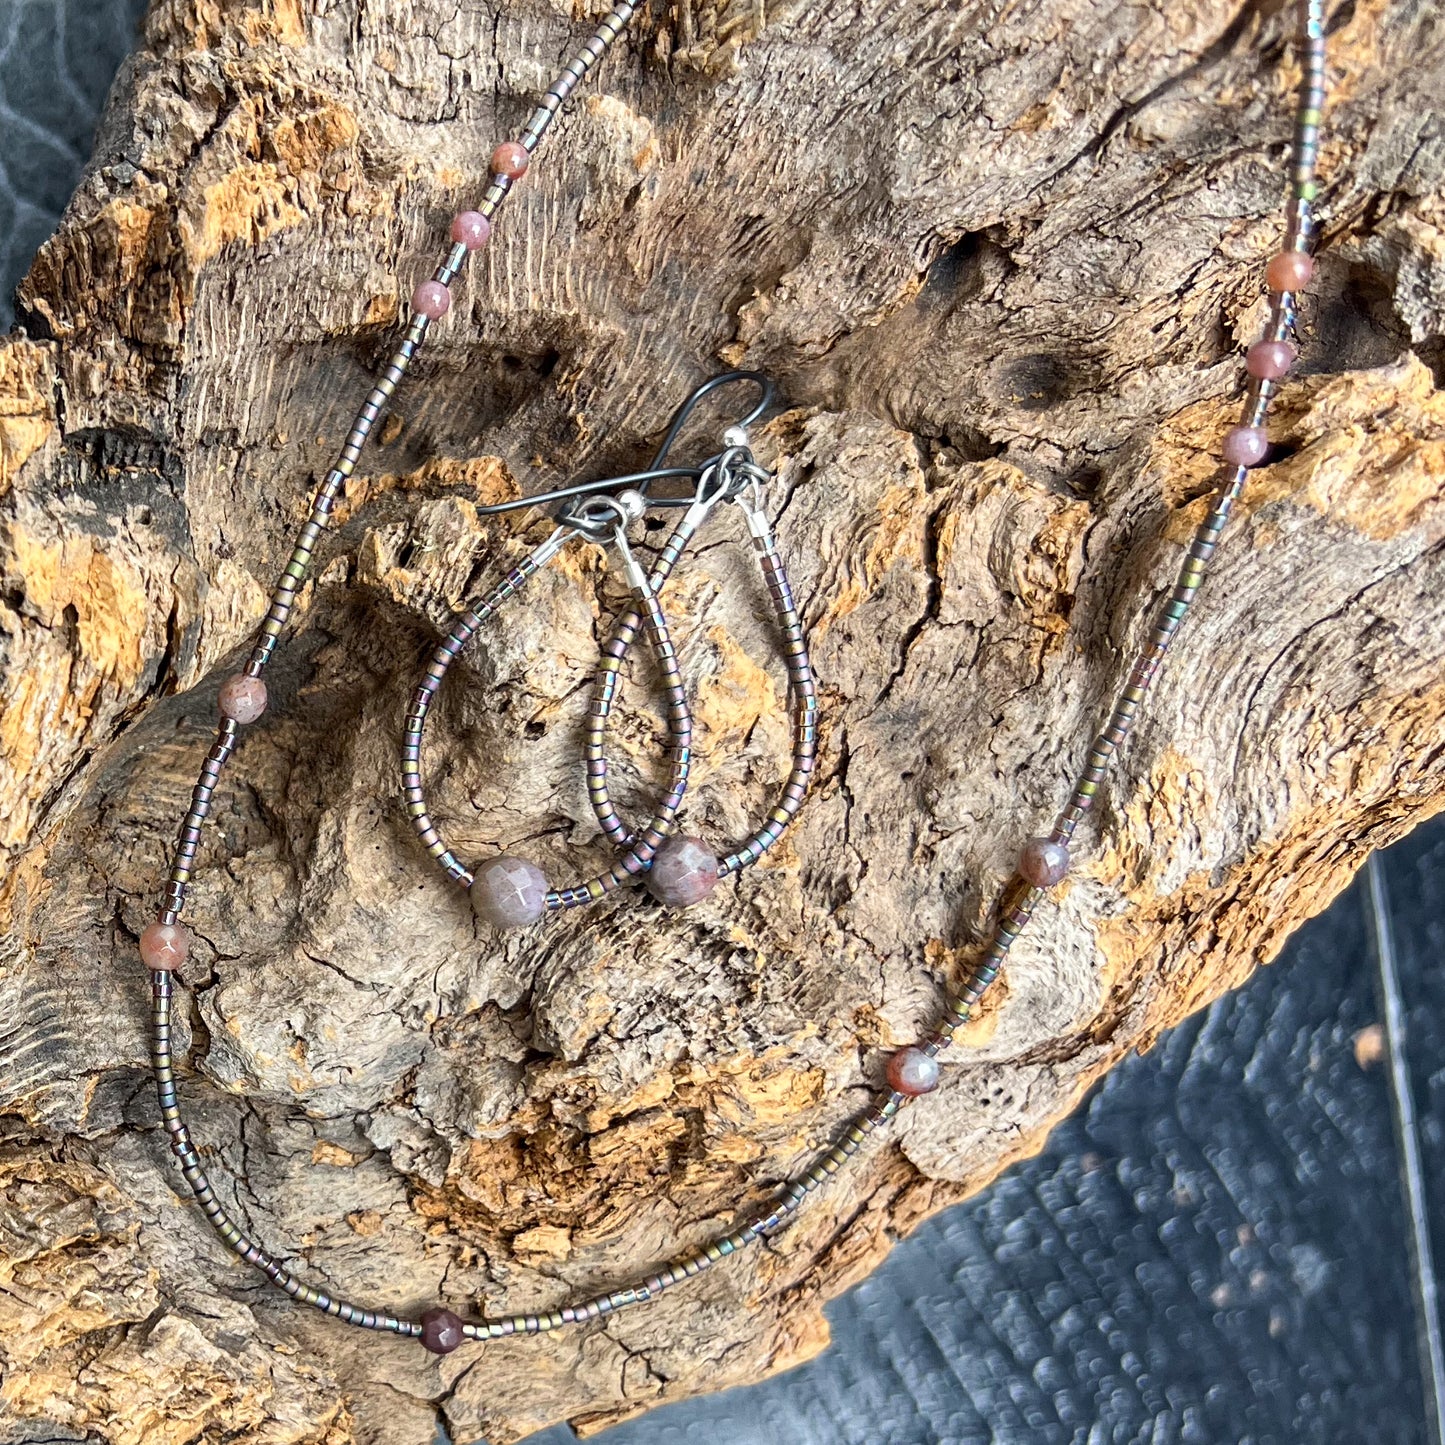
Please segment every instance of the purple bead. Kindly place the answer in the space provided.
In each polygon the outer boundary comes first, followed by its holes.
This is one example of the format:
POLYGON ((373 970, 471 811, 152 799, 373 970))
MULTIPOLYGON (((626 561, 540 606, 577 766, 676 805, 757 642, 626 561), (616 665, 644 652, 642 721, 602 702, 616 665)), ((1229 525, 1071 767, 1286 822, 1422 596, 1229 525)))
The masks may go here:
POLYGON ((1036 837, 1027 841, 1020 855, 1018 869, 1021 876, 1033 886, 1045 888, 1054 886, 1066 876, 1071 861, 1067 846, 1048 837, 1036 837))
POLYGON ((910 1096, 918 1096, 932 1091, 937 1087, 940 1079, 940 1067, 936 1058, 917 1047, 909 1046, 899 1051, 890 1058, 886 1068, 887 1083, 895 1092, 910 1096))
POLYGON ((1263 427, 1239 425, 1226 432, 1221 451, 1225 460, 1234 466, 1253 467, 1263 460, 1268 450, 1268 440, 1266 431, 1263 427))
POLYGON ((546 910, 548 883, 542 871, 527 860, 509 855, 503 855, 489 860, 475 870, 474 880, 469 890, 472 907, 478 916, 499 929, 523 927, 539 921, 546 910))
POLYGON ((458 213, 451 222, 450 235, 453 242, 465 245, 469 251, 474 251, 486 244, 490 234, 491 226, 487 218, 477 211, 468 210, 458 213))
POLYGON ((438 1355, 447 1354, 458 1348, 464 1339, 462 1321, 455 1313, 442 1308, 434 1308, 426 1311, 419 1317, 422 1328, 421 1341, 426 1349, 438 1355))
POLYGON ((690 835, 679 835, 667 839, 658 849, 646 879, 649 892, 660 902, 671 907, 686 907, 698 902, 711 893, 719 878, 719 860, 700 838, 690 835))
POLYGON ((158 921, 147 926, 140 935, 139 948, 143 961, 148 968, 157 972, 174 970, 184 964, 189 952, 189 936, 187 930, 178 924, 166 924, 158 921))
POLYGON ((1296 355, 1294 346, 1288 342, 1264 340, 1254 343, 1248 349, 1246 355, 1246 369, 1248 374, 1258 379, 1279 380, 1288 374, 1296 355))
POLYGON ((267 690, 263 680, 242 674, 230 676, 222 685, 218 695, 218 707, 223 716, 241 724, 251 724, 264 713, 267 703, 267 690))
POLYGON ((451 301, 449 289, 444 285, 433 280, 427 280, 418 285, 411 298, 411 307, 414 312, 433 320, 440 319, 448 311, 451 301))

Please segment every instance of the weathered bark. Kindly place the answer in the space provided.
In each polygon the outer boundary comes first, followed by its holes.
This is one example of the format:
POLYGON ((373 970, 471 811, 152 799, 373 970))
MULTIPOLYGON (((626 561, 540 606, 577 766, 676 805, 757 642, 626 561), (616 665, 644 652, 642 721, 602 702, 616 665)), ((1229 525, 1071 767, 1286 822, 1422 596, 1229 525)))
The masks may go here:
MULTIPOLYGON (((546 1309, 715 1233, 829 1139, 893 1045, 927 1022, 985 927, 1020 836, 1051 820, 1205 497, 1279 221, 1292 79, 1288 15, 1202 0, 1153 9, 1082 0, 1014 7, 869 0, 854 6, 654 6, 558 125, 369 452, 272 672, 273 711, 248 734, 223 787, 194 887, 183 1093, 228 1204, 306 1275, 393 1308, 546 1309), (725 361, 769 368, 794 404, 761 438, 824 692, 822 770, 800 823, 769 862, 682 918, 630 896, 498 944, 418 850, 398 801, 395 758, 406 694, 441 619, 543 524, 479 522, 476 501, 636 462, 682 393, 725 361)), ((1276 438, 1081 847, 1075 877, 1045 908, 933 1094, 767 1246, 606 1324, 426 1358, 415 1345, 355 1334, 273 1295, 213 1240, 168 1159, 145 1067, 146 984, 134 953, 212 720, 215 688, 252 631, 306 501, 455 206, 478 193, 491 140, 514 131, 589 17, 535 0, 157 0, 80 191, 21 292, 28 331, 0 348, 3 897, 0 1344, 6 1438, 57 1426, 109 1442, 430 1440, 439 1408, 457 1440, 510 1440, 559 1417, 586 1427, 796 1362, 825 1343, 821 1304, 878 1262, 894 1237, 1028 1153, 1110 1063, 1245 976, 1345 884, 1360 861, 1442 804, 1445 407, 1432 384, 1445 330, 1441 40, 1429 7, 1341 6, 1333 35, 1323 258, 1306 314, 1303 376, 1283 392, 1276 438)), ((438 812, 468 851, 521 843, 558 878, 603 860, 577 763, 585 684, 621 590, 595 552, 547 574, 448 681, 428 749, 438 812)), ((737 518, 727 518, 669 592, 701 741, 687 818, 718 838, 743 833, 784 768, 786 699, 737 518)), ((659 727, 639 672, 615 744, 629 798, 656 779, 659 727)))

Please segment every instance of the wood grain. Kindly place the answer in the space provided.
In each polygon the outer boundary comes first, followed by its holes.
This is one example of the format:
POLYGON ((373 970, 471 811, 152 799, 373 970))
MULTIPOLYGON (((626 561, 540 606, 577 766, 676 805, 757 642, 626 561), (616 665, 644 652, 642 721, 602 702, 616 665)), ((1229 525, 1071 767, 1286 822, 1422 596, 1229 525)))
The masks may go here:
MULTIPOLYGON (((423 354, 349 491, 271 676, 273 707, 233 760, 196 870, 181 1091, 228 1207, 308 1277, 394 1309, 545 1310, 721 1231, 824 1143, 978 946, 1021 837, 1051 820, 1205 501, 1279 223, 1292 82, 1288 16, 1272 5, 729 3, 651 7, 555 130, 423 354), (489 937, 417 848, 396 794, 404 699, 444 618, 546 525, 479 518, 477 504, 642 461, 675 402, 724 363, 768 368, 790 399, 757 443, 779 472, 772 503, 810 633, 824 704, 819 780, 798 825, 765 864, 680 918, 630 896, 505 941, 489 937)), ((307 502, 454 208, 479 194, 492 140, 515 130, 594 12, 538 0, 157 0, 109 107, 92 167, 19 294, 25 332, 0 341, 0 912, 0 1365, 0 1418, 19 1439, 46 1428, 129 1442, 431 1442, 439 1413, 457 1441, 507 1442, 564 1417, 586 1433, 685 1394, 758 1378, 824 1346, 823 1302, 876 1266, 896 1237, 1028 1153, 1110 1065, 1266 962, 1360 865, 1445 801, 1445 401, 1444 153, 1433 111, 1445 64, 1432 6, 1364 0, 1333 10, 1322 257, 1305 313, 1303 358, 1219 559, 1080 847, 1078 870, 1038 917, 932 1095, 764 1248, 594 1328, 464 1349, 444 1360, 298 1312, 227 1255, 177 1189, 145 1069, 145 984, 135 954, 211 724, 216 688, 247 643, 307 502)), ((425 753, 436 813, 467 857, 517 846, 560 879, 604 860, 577 763, 587 683, 623 589, 594 548, 549 571, 446 682, 425 753)), ((701 743, 687 823, 720 839, 745 834, 787 767, 784 681, 739 518, 725 515, 668 591, 701 743)), ((627 680, 613 744, 619 794, 634 806, 657 780, 660 727, 645 666, 627 680)))

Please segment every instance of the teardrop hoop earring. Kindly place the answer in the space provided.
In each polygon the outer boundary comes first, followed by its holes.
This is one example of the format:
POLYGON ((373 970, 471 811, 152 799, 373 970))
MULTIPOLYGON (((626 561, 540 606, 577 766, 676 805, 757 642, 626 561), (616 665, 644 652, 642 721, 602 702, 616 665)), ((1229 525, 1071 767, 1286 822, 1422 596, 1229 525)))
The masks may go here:
MULTIPOLYGON (((756 463, 748 443, 746 427, 772 400, 772 384, 758 372, 735 371, 711 379, 681 407, 651 466, 661 469, 689 413, 708 391, 733 381, 752 381, 763 390, 758 408, 724 435, 726 449, 714 463, 719 478, 742 477, 741 485, 728 480, 722 499, 736 503, 744 516, 781 635, 781 650, 787 672, 792 753, 790 773, 765 822, 722 859, 696 834, 678 834, 666 839, 653 860, 646 885, 662 903, 681 908, 707 897, 719 879, 750 866, 777 842, 804 802, 814 765, 817 743, 817 687, 788 576, 764 507, 763 487, 772 475, 756 463)), ((636 835, 617 813, 610 791, 604 741, 622 664, 644 621, 635 608, 620 616, 606 646, 594 690, 585 750, 589 796, 600 826, 619 849, 632 847, 636 835)), ((693 506, 676 525, 647 579, 654 594, 659 594, 700 525, 693 506)))
POLYGON ((402 750, 403 793, 409 815, 422 843, 451 879, 466 889, 477 915, 500 929, 527 926, 549 913, 589 904, 630 883, 645 881, 657 901, 677 908, 701 900, 724 874, 751 864, 776 841, 803 802, 816 751, 816 689, 787 575, 762 507, 762 483, 771 477, 750 452, 745 428, 771 404, 773 385, 759 373, 729 371, 702 384, 680 407, 651 466, 643 471, 584 483, 476 510, 490 515, 561 500, 556 530, 485 597, 463 608, 434 653, 407 711, 402 750), (591 707, 585 753, 590 798, 603 828, 622 853, 614 867, 584 883, 553 889, 537 865, 514 854, 498 855, 471 871, 456 857, 431 818, 421 777, 421 750, 429 709, 450 666, 497 609, 575 538, 612 543, 619 552, 634 600, 605 648, 591 707), (763 825, 722 862, 696 837, 671 832, 688 786, 693 724, 659 592, 683 551, 720 502, 738 502, 747 518, 780 625, 791 700, 793 758, 780 801, 763 825), (611 805, 603 743, 623 659, 641 629, 660 667, 670 740, 669 789, 642 830, 629 830, 611 805), (667 458, 693 409, 714 389, 734 381, 752 381, 760 390, 759 402, 726 432, 724 449, 696 466, 667 465, 667 458), (684 509, 649 577, 631 554, 625 529, 648 509, 684 509), (652 497, 646 493, 653 483, 681 478, 695 483, 689 495, 652 497))
POLYGON ((640 518, 646 506, 644 495, 630 487, 613 496, 574 497, 559 511, 557 527, 543 543, 521 560, 489 594, 463 608, 432 656, 406 714, 402 754, 403 790, 407 809, 420 840, 450 878, 468 891, 472 906, 483 920, 503 928, 526 926, 550 912, 586 905, 623 886, 645 871, 665 837, 685 794, 691 754, 691 719, 666 619, 644 571, 632 556, 625 527, 640 518), (613 867, 588 881, 553 889, 537 866, 514 855, 500 855, 469 871, 443 839, 428 811, 420 771, 421 746, 429 708, 448 670, 482 626, 569 542, 578 539, 604 544, 610 541, 620 555, 651 650, 663 675, 669 737, 670 778, 668 791, 644 829, 613 867))

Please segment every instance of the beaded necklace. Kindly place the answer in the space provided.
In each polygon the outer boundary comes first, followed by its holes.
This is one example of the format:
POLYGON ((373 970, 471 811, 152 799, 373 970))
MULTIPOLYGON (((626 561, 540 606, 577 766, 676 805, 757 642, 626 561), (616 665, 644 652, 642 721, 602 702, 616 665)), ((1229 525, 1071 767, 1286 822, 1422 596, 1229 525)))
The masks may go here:
MULTIPOLYGON (((224 765, 236 748, 240 727, 259 718, 267 703, 263 676, 342 485, 352 473, 377 417, 403 377, 427 330, 450 306, 450 285, 470 252, 485 244, 493 217, 567 96, 614 42, 635 12, 631 0, 620 0, 542 98, 519 141, 502 142, 491 156, 492 180, 477 210, 460 213, 451 224, 452 247, 431 278, 415 288, 407 332, 356 416, 336 464, 320 484, 243 672, 225 681, 219 693, 219 734, 204 762, 180 831, 159 918, 142 932, 139 950, 152 978, 151 1057, 162 1117, 182 1174, 223 1243, 292 1297, 354 1326, 412 1337, 438 1355, 471 1341, 547 1331, 650 1300, 774 1230, 912 1099, 938 1087, 940 1057, 991 984, 1042 898, 1068 872, 1072 835, 1093 804, 1107 765, 1130 733, 1141 703, 1202 581, 1250 469, 1267 456, 1265 422, 1271 398, 1293 363, 1294 295, 1310 281, 1318 129, 1324 97, 1323 0, 1296 0, 1302 78, 1291 155, 1291 182, 1283 245, 1265 269, 1271 306, 1263 335, 1245 353, 1246 385, 1241 420, 1223 438, 1221 473, 1210 509, 1194 535, 1176 581, 1090 752, 1074 792, 1050 833, 1027 840, 993 932, 967 978, 947 1000, 942 1020, 918 1042, 892 1055, 885 1068, 886 1083, 814 1164, 785 1184, 764 1212, 700 1248, 689 1250, 629 1286, 606 1291, 552 1311, 467 1321, 445 1308, 428 1309, 413 1320, 355 1304, 303 1282, 243 1231, 216 1198, 178 1103, 171 1050, 172 974, 189 953, 188 935, 179 922, 204 821, 224 765)), ((618 637, 635 632, 635 614, 629 614, 618 637)))

